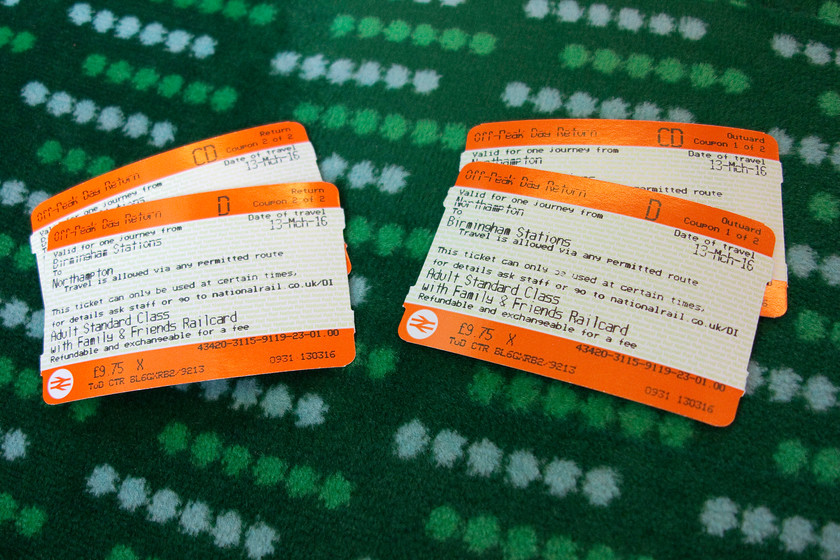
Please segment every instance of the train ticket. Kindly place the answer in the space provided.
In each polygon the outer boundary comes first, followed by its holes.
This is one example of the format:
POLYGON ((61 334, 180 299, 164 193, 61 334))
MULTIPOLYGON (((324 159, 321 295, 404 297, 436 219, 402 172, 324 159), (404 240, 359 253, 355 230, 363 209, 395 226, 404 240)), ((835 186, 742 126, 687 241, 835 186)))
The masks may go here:
POLYGON ((770 135, 749 130, 697 124, 585 119, 560 119, 490 123, 477 126, 470 131, 460 166, 475 161, 485 161, 584 176, 631 186, 699 202, 753 218, 768 225, 776 235, 773 277, 766 287, 761 316, 780 317, 787 310, 787 270, 785 260, 781 190, 782 172, 776 141, 770 135))
POLYGON ((54 196, 38 205, 31 214, 32 229, 31 246, 36 257, 44 290, 43 258, 51 227, 60 220, 108 209, 151 200, 219 189, 289 182, 321 180, 314 150, 302 125, 292 122, 280 122, 231 133, 182 146, 125 166, 89 180, 54 196))
POLYGON ((350 306, 343 237, 344 219, 336 187, 328 183, 310 182, 219 190, 145 202, 61 221, 50 229, 45 257, 45 349, 41 359, 44 399, 51 404, 108 394, 218 378, 347 365, 355 355, 353 313, 350 306))
POLYGON ((446 197, 443 216, 418 279, 406 297, 399 334, 406 341, 461 354, 585 386, 721 426, 732 422, 746 383, 747 368, 765 288, 773 267, 774 232, 765 224, 736 214, 668 195, 581 177, 490 163, 467 164, 446 197))

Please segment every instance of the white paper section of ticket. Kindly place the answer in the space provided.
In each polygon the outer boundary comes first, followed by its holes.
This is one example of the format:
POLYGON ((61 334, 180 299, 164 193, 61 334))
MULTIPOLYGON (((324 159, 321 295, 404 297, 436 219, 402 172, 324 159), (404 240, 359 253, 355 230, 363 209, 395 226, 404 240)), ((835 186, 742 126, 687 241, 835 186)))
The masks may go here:
POLYGON ((778 160, 706 150, 692 150, 650 147, 581 145, 563 144, 489 148, 465 151, 461 156, 460 168, 472 162, 488 162, 512 165, 592 178, 659 192, 726 210, 743 215, 764 223, 772 229, 775 235, 773 280, 787 282, 781 194, 782 168, 778 160))
POLYGON ((689 372, 741 389, 745 388, 748 363, 765 285, 771 274, 772 260, 769 256, 647 220, 542 199, 456 186, 449 190, 442 219, 416 284, 410 290, 405 303, 467 314, 597 346, 689 372), (509 206, 505 212, 490 212, 479 208, 485 203, 509 206), (728 259, 717 259, 712 249, 723 249, 728 259), (527 205, 515 202, 527 198, 527 205))
POLYGON ((350 306, 343 238, 344 214, 340 208, 324 208, 320 227, 273 227, 272 220, 253 220, 251 215, 233 215, 197 220, 98 238, 86 244, 73 245, 48 252, 46 280, 50 304, 45 311, 45 349, 41 361, 41 370, 138 351, 251 336, 321 329, 353 328, 353 313, 350 306), (68 259, 82 251, 93 253, 91 259, 68 259), (107 248, 108 255, 94 256, 107 248))

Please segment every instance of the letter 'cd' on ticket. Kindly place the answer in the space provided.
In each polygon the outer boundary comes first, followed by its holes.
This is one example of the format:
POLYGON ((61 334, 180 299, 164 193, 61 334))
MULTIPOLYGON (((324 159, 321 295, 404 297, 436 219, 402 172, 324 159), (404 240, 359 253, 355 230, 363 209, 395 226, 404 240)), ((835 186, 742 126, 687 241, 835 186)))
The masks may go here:
POLYGON ((489 163, 472 163, 463 168, 455 186, 448 191, 444 214, 416 284, 410 289, 398 333, 404 340, 551 377, 637 401, 718 426, 730 424, 746 384, 747 368, 764 291, 773 267, 774 233, 765 224, 722 210, 666 195, 586 178, 489 163))
POLYGON ((46 256, 45 351, 41 359, 44 399, 49 403, 67 402, 90 397, 182 383, 273 372, 344 366, 355 356, 353 313, 351 309, 343 241, 344 218, 335 186, 320 182, 237 188, 141 203, 62 221, 51 229, 46 256))
POLYGON ((688 199, 750 217, 768 225, 776 235, 773 278, 766 287, 761 316, 780 317, 787 310, 787 272, 785 258, 781 189, 782 172, 776 139, 761 132, 716 126, 681 123, 580 119, 561 119, 489 123, 480 125, 469 131, 466 150, 461 159, 461 167, 473 161, 485 161, 590 177, 688 199))

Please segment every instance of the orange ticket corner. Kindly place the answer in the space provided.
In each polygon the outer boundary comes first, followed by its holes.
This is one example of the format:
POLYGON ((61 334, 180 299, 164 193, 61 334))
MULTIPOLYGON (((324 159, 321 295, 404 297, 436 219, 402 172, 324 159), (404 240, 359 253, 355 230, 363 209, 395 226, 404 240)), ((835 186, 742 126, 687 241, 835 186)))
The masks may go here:
POLYGON ((760 313, 761 317, 778 318, 784 315, 788 308, 788 298, 787 293, 788 283, 780 280, 771 280, 767 285, 764 296, 760 313))

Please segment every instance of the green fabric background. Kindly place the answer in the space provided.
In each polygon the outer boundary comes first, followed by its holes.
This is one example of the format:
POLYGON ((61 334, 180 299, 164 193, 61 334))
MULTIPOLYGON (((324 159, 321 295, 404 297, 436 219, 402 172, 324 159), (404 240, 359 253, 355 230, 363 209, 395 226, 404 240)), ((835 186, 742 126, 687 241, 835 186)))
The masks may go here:
POLYGON ((840 308, 840 197, 840 4, 835 1, 678 0, 531 1, 443 0, 134 0, 128 1, 0 0, 0 497, 0 557, 109 559, 257 558, 695 559, 840 558, 840 308), (470 126, 487 121, 585 116, 684 120, 768 131, 780 141, 791 304, 784 318, 759 320, 749 388, 733 426, 721 430, 588 390, 402 342, 396 334, 405 294, 420 270, 470 126), (359 357, 348 368, 264 376, 134 393, 51 407, 41 401, 38 362, 42 344, 43 313, 35 265, 28 246, 29 213, 36 203, 88 178, 175 146, 247 127, 287 119, 305 124, 326 177, 338 184, 346 214, 359 357))

